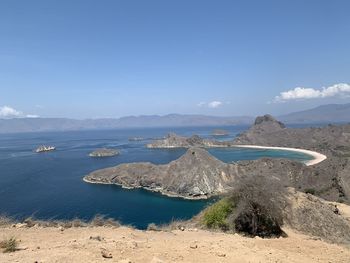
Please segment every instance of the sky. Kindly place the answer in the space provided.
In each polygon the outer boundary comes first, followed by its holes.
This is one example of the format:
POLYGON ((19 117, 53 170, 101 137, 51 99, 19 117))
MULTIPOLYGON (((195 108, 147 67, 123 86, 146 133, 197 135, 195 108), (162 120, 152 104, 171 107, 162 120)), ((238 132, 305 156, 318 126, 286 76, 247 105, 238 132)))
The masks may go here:
POLYGON ((94 0, 41 0, 1 0, 0 5, 0 118, 21 117, 49 117, 94 118, 176 113, 226 116, 270 114, 277 115, 309 108, 322 104, 350 102, 350 22, 349 17, 350 1, 346 0, 273 0, 257 1, 191 0, 138 0, 94 0))

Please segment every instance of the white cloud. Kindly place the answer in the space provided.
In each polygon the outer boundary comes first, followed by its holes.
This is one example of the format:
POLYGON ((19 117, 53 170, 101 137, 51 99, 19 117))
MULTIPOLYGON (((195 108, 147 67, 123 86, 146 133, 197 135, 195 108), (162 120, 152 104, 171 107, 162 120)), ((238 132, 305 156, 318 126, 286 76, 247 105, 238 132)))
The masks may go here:
POLYGON ((9 106, 4 106, 0 107, 0 118, 6 118, 4 119, 15 118, 37 118, 39 117, 38 115, 30 114, 26 114, 28 115, 23 114, 23 112, 17 110, 9 106))
MULTIPOLYGON (((213 101, 209 102, 201 102, 196 105, 199 107, 203 107, 214 108, 212 109, 217 108, 223 105, 224 103, 220 101, 213 101)), ((226 104, 229 104, 229 102, 226 102, 226 104)))
POLYGON ((223 103, 220 101, 211 101, 213 102, 209 102, 208 105, 209 108, 217 108, 221 106, 222 106, 223 103))
POLYGON ((7 118, 20 117, 22 114, 22 112, 18 111, 11 107, 7 106, 2 106, 4 107, 0 107, 0 118, 7 118))
POLYGON ((293 100, 313 99, 317 98, 340 97, 346 97, 350 96, 350 85, 345 83, 341 83, 331 86, 327 87, 323 87, 320 89, 306 88, 302 87, 298 87, 289 91, 281 92, 279 96, 274 97, 274 102, 283 102, 293 100))

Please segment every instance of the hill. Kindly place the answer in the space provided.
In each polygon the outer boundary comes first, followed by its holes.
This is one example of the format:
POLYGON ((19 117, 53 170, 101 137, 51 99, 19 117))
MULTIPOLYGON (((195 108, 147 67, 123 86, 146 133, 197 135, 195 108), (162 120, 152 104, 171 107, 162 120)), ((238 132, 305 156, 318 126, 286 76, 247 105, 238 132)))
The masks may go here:
POLYGON ((350 122, 350 103, 346 104, 333 104, 323 105, 310 109, 302 111, 290 113, 288 114, 279 116, 278 119, 286 123, 293 123, 297 124, 304 123, 343 123, 350 122))

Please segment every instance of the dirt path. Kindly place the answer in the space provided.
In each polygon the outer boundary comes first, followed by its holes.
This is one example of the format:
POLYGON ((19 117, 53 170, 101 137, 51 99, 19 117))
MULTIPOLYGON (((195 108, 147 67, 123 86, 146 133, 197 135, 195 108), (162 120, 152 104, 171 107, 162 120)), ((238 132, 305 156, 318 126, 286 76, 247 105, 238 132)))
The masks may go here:
POLYGON ((350 248, 338 245, 326 243, 320 240, 296 233, 286 228, 289 237, 276 239, 247 238, 237 235, 192 230, 165 232, 157 232, 133 230, 125 227, 117 228, 98 227, 72 228, 61 231, 59 228, 9 228, 0 228, 0 239, 14 236, 21 240, 20 246, 23 250, 12 253, 0 253, 0 262, 115 262, 150 262, 154 263, 167 262, 199 262, 203 263, 224 262, 324 262, 350 262, 350 248), (112 258, 103 258, 102 251, 112 254, 112 258))

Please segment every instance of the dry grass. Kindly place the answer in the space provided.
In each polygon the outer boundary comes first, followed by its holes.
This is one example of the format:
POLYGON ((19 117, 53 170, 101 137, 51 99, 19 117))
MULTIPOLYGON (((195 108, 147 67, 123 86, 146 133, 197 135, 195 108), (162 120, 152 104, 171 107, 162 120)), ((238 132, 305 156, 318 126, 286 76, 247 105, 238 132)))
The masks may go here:
POLYGON ((10 238, 0 241, 0 248, 2 249, 3 253, 7 253, 14 252, 18 250, 18 242, 16 238, 14 237, 10 237, 10 238))
MULTIPOLYGON (((61 227, 65 228, 82 227, 104 226, 107 227, 117 227, 121 226, 120 222, 111 218, 106 217, 102 215, 97 215, 89 221, 85 221, 77 218, 69 220, 56 220, 52 219, 44 220, 37 219, 32 216, 20 221, 4 215, 0 215, 0 227, 5 227, 18 224, 23 224, 23 226, 30 228, 35 226, 42 227, 61 227)), ((133 226, 127 226, 131 228, 133 226)))
POLYGON ((5 215, 0 215, 0 227, 8 226, 9 225, 13 224, 14 220, 11 218, 5 215))

